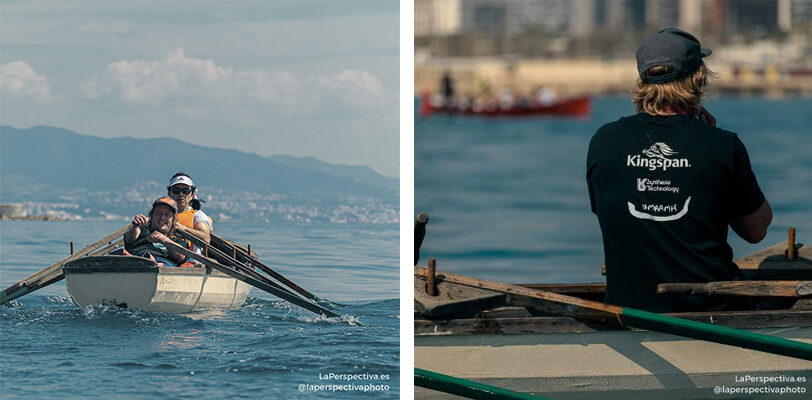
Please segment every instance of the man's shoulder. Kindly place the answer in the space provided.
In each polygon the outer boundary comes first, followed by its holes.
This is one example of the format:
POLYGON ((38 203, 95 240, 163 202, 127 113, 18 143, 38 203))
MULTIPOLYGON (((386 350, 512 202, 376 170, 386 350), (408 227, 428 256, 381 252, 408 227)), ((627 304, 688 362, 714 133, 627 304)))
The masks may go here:
POLYGON ((595 133, 594 137, 600 137, 610 135, 621 132, 627 131, 633 127, 633 123, 634 115, 630 116, 625 116, 621 117, 614 121, 606 123, 599 128, 595 133))
POLYGON ((718 127, 714 127, 707 124, 701 121, 697 121, 697 125, 702 131, 700 137, 702 137, 716 141, 720 143, 732 144, 738 139, 738 135, 734 132, 718 127))
POLYGON ((194 221, 195 224, 200 223, 206 223, 210 225, 208 226, 212 229, 213 221, 204 211, 200 210, 196 210, 193 217, 194 221))
POLYGON ((598 129, 598 133, 607 131, 611 131, 627 127, 631 123, 634 116, 633 115, 629 116, 623 116, 614 121, 609 122, 604 124, 598 129))
POLYGON ((591 146, 601 146, 607 142, 613 142, 624 136, 624 133, 628 133, 629 129, 633 129, 631 120, 632 116, 625 116, 613 121, 602 125, 595 133, 592 137, 590 142, 591 146))

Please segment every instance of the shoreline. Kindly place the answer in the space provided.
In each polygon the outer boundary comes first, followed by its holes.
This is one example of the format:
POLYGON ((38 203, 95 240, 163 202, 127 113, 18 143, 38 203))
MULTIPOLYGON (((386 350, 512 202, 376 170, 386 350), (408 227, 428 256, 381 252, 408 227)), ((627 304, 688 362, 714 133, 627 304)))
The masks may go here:
POLYGON ((26 216, 9 216, 3 215, 0 219, 4 221, 11 220, 34 221, 70 221, 70 218, 64 218, 48 215, 26 216))
MULTIPOLYGON (((415 63, 414 76, 415 95, 419 97, 422 93, 439 91, 443 73, 449 71, 454 81, 456 93, 472 95, 486 93, 498 94, 504 87, 510 87, 516 94, 528 93, 542 86, 550 87, 565 96, 588 95, 628 95, 636 84, 636 63, 632 60, 567 60, 480 58, 433 58, 415 63)), ((719 75, 710 83, 711 91, 721 95, 756 95, 771 98, 790 96, 812 97, 812 69, 795 69, 774 65, 767 65, 760 67, 739 66, 730 64, 720 65, 709 62, 708 67, 719 75)))

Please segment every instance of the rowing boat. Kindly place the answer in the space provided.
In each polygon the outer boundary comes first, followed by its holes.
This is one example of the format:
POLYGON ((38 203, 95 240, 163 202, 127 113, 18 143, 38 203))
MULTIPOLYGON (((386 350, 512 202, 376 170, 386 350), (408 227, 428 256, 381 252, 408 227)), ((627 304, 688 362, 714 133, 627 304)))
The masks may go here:
POLYGON ((461 108, 454 106, 443 106, 432 104, 431 97, 429 94, 424 94, 421 99, 419 113, 420 117, 426 117, 437 113, 442 114, 489 117, 517 117, 540 116, 560 116, 587 117, 591 113, 592 103, 591 97, 587 96, 574 97, 560 100, 551 104, 529 104, 525 106, 518 105, 507 108, 495 107, 491 108, 477 109, 470 107, 461 108))
MULTIPOLYGON (((801 398, 812 389, 812 361, 647 330, 626 328, 611 316, 597 316, 587 310, 529 297, 451 282, 437 271, 436 296, 429 296, 427 278, 416 270, 414 283, 415 303, 414 366, 418 368, 516 391, 558 399, 699 398, 718 398, 737 388, 767 387, 756 393, 765 396, 784 394, 781 398, 801 398)), ((812 248, 797 244, 794 260, 786 256, 787 243, 781 243, 736 261, 742 270, 757 270, 764 279, 798 279, 794 293, 787 293, 785 284, 776 286, 765 280, 757 291, 771 288, 773 297, 781 295, 786 307, 770 310, 678 313, 671 316, 804 342, 812 343, 812 296, 807 289, 812 275, 812 248)), ((521 287, 593 300, 602 300, 605 284, 526 284, 521 287)), ((451 398, 446 393, 415 387, 415 399, 451 398)), ((730 291, 752 296, 754 289, 724 286, 730 291)), ((712 295, 712 291, 705 287, 696 295, 712 295)), ((661 293, 675 288, 665 285, 661 293)), ((737 398, 747 393, 739 390, 737 398)))
POLYGON ((99 305, 110 305, 159 312, 182 313, 203 309, 218 308, 230 309, 239 307, 244 303, 250 291, 251 286, 225 274, 202 266, 187 268, 158 266, 155 261, 140 257, 111 255, 83 257, 67 263, 63 267, 67 290, 70 296, 78 306, 99 305))

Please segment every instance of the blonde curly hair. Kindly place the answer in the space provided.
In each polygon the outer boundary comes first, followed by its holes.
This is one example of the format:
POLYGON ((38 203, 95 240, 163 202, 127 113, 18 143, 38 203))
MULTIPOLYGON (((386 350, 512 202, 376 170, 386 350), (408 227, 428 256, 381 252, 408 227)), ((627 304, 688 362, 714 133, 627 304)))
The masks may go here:
MULTIPOLYGON (((710 79, 716 77, 716 73, 710 70, 703 62, 696 71, 683 78, 659 84, 645 83, 638 77, 637 86, 633 91, 631 100, 637 111, 655 115, 665 115, 673 113, 699 114, 701 109, 701 100, 705 93, 710 79)), ((646 71, 647 76, 654 76, 663 75, 671 71, 666 67, 656 66, 646 71)))

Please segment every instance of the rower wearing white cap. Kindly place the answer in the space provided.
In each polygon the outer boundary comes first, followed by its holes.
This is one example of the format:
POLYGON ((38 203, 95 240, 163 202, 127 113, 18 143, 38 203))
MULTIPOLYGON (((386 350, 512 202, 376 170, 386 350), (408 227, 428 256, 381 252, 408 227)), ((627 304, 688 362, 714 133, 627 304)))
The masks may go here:
POLYGON ((196 187, 193 181, 189 175, 183 172, 179 172, 173 175, 167 188, 169 196, 177 202, 178 209, 177 222, 189 228, 188 231, 208 243, 210 242, 210 234, 213 230, 213 224, 211 219, 202 211, 191 206, 193 200, 196 199, 196 187))

